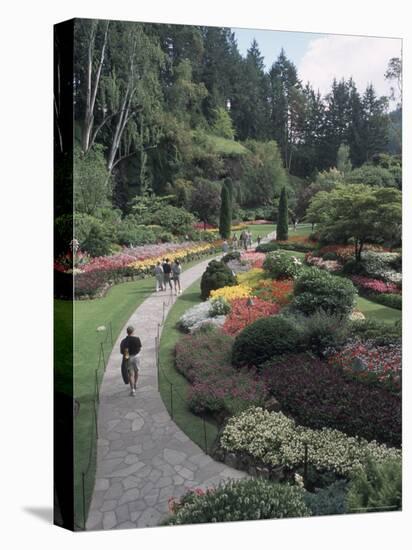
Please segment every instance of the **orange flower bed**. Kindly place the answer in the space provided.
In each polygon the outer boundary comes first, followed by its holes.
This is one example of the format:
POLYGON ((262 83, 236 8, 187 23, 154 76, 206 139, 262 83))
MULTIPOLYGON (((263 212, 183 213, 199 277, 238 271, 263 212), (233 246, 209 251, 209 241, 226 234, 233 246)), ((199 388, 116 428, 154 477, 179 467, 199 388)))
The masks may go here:
POLYGON ((266 301, 274 302, 281 306, 284 306, 291 302, 293 295, 294 282, 290 279, 278 280, 271 280, 265 279, 260 282, 258 288, 254 291, 254 295, 266 301))

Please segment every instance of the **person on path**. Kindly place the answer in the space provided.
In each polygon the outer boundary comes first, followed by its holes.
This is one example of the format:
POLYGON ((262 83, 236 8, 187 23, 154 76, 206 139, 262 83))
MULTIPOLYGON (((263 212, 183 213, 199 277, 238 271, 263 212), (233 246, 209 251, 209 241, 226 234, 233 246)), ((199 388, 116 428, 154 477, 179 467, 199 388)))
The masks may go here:
POLYGON ((168 284, 172 292, 173 290, 171 279, 171 272, 172 270, 171 265, 168 258, 166 258, 165 261, 162 266, 163 267, 164 279, 164 289, 166 292, 167 286, 168 284))
POLYGON ((121 370, 124 379, 125 378, 124 374, 127 369, 128 382, 130 386, 130 395, 135 396, 138 377, 140 361, 138 355, 140 352, 142 345, 139 337, 133 336, 134 330, 135 330, 133 326, 128 326, 126 330, 128 335, 121 341, 120 348, 120 352, 123 357, 121 370))
POLYGON ((238 239, 236 233, 235 233, 232 238, 232 246, 233 250, 237 250, 238 246, 238 239))
POLYGON ((250 248, 252 245, 252 235, 250 231, 248 231, 247 234, 247 243, 250 248))
POLYGON ((181 294, 181 290, 180 277, 182 270, 181 264, 180 264, 179 260, 177 260, 173 263, 172 268, 172 273, 174 284, 175 293, 176 295, 181 294))
POLYGON ((261 239, 261 237, 258 233, 257 239, 258 247, 260 245, 261 239))
POLYGON ((227 240, 225 239, 222 246, 223 252, 225 254, 227 254, 229 249, 229 246, 227 240))
POLYGON ((164 287, 164 274, 162 266, 159 260, 155 268, 156 288, 156 292, 161 291, 163 291, 164 287))

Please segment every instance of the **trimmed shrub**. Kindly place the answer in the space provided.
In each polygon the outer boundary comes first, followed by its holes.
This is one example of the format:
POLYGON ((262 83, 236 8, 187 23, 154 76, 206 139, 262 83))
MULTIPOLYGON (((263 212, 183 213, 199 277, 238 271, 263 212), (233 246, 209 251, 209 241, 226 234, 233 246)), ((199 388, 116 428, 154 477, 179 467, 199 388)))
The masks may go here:
POLYGON ((294 288, 294 299, 293 304, 296 309, 307 315, 312 314, 321 309, 328 313, 345 316, 349 315, 353 307, 356 295, 356 289, 351 281, 332 275, 326 271, 315 268, 307 268, 300 274, 296 280, 294 288))
POLYGON ((402 506, 402 471, 400 459, 392 459, 380 464, 370 460, 367 465, 363 470, 358 472, 350 482, 347 498, 347 507, 349 512, 361 513, 368 512, 401 510, 402 506))
POLYGON ((222 187, 221 194, 221 204, 220 211, 219 228, 219 232, 222 238, 226 239, 230 237, 231 230, 232 210, 232 198, 227 184, 225 182, 222 187))
POLYGON ((180 500, 172 502, 172 515, 163 523, 169 525, 176 525, 202 523, 280 518, 309 516, 310 512, 304 500, 305 490, 299 487, 286 484, 273 483, 258 479, 249 479, 245 480, 230 480, 206 491, 198 490, 190 491, 182 496, 180 500))
POLYGON ((216 260, 211 260, 202 276, 201 283, 201 296, 204 301, 209 297, 211 291, 228 286, 233 286, 237 284, 236 278, 224 262, 216 260))
POLYGON ((283 241, 288 239, 288 203, 286 191, 286 187, 283 187, 281 193, 279 201, 278 216, 276 240, 280 240, 283 241))
POLYGON ((256 247, 256 252, 259 252, 267 254, 269 252, 271 252, 279 250, 279 246, 275 241, 271 241, 271 242, 261 244, 256 247))
POLYGON ((279 251, 275 251, 267 254, 266 258, 263 263, 263 267, 270 277, 277 279, 288 279, 297 277, 303 265, 301 260, 285 252, 279 251))
POLYGON ((368 294, 368 299, 385 306, 400 310, 402 310, 402 294, 392 294, 376 293, 368 294))
POLYGON ((241 332, 237 336, 234 342, 232 360, 233 364, 238 367, 244 365, 257 367, 262 363, 274 356, 302 349, 303 343, 303 336, 300 327, 297 327, 292 318, 278 315, 279 316, 262 318, 249 325, 241 332))
POLYGON ((312 428, 320 428, 327 427, 343 431, 347 434, 397 446, 401 445, 401 397, 380 386, 368 385, 345 376, 342 369, 329 365, 325 362, 305 354, 296 354, 271 359, 262 366, 264 377, 269 389, 281 405, 282 411, 293 416, 297 422, 312 428))
POLYGON ((347 499, 348 483, 346 480, 339 480, 324 488, 320 489, 315 489, 315 492, 306 492, 304 499, 313 516, 343 514, 347 512, 346 497, 347 499))

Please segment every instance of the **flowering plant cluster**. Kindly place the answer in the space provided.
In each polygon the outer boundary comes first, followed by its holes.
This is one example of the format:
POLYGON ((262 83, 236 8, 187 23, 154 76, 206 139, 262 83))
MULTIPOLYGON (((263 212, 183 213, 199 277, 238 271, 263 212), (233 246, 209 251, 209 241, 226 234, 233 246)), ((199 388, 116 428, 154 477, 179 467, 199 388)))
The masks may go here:
POLYGON ((396 284, 389 282, 385 282, 379 279, 373 279, 359 275, 355 275, 350 278, 354 284, 361 289, 375 293, 379 293, 392 294, 392 293, 399 294, 400 290, 396 284))
POLYGON ((212 330, 206 332, 200 331, 183 337, 176 345, 176 369, 184 375, 192 385, 189 390, 188 402, 190 407, 195 413, 208 412, 216 413, 222 411, 226 411, 232 414, 253 404, 263 404, 267 396, 267 391, 264 381, 258 378, 253 370, 235 370, 231 364, 231 359, 233 339, 220 331, 212 330))
POLYGON ((265 275, 264 270, 260 268, 253 268, 246 272, 242 272, 237 275, 238 283, 247 285, 253 289, 257 288, 260 284, 262 279, 265 275))
MULTIPOLYGON (((322 257, 326 255, 331 255, 336 256, 336 259, 342 263, 345 263, 350 260, 355 258, 355 245, 351 244, 346 245, 328 245, 323 247, 318 251, 318 255, 322 257)), ((383 247, 379 245, 368 244, 364 244, 363 249, 364 253, 367 251, 380 252, 384 252, 388 250, 383 247)))
POLYGON ((269 274, 269 276, 275 279, 290 279, 296 278, 302 268, 302 261, 296 257, 289 254, 283 251, 276 251, 267 253, 263 266, 264 270, 269 274))
POLYGON ((315 266, 321 269, 331 272, 336 272, 341 270, 342 268, 341 264, 336 260, 324 260, 322 257, 314 256, 309 252, 305 257, 305 261, 308 265, 315 266))
POLYGON ((271 392, 280 404, 282 411, 291 416, 298 422, 309 427, 316 428, 328 427, 342 431, 349 435, 362 437, 368 440, 374 440, 396 446, 401 444, 401 396, 378 384, 366 384, 348 375, 340 369, 323 360, 310 355, 293 353, 294 354, 272 357, 263 366, 263 373, 265 381, 271 392))
POLYGON ((252 292, 252 290, 248 285, 244 284, 238 284, 240 285, 227 286, 211 291, 210 296, 212 299, 221 297, 225 298, 229 302, 235 299, 242 298, 246 298, 250 296, 252 292))
POLYGON ((54 269, 61 272, 72 273, 77 271, 79 272, 84 266, 90 262, 90 256, 85 252, 78 250, 74 255, 72 250, 69 250, 67 253, 59 257, 54 263, 54 269))
POLYGON ((250 263, 250 265, 254 268, 261 268, 263 267, 263 263, 265 259, 265 254, 261 252, 249 251, 244 251, 241 255, 241 260, 250 263))
POLYGON ((268 302, 256 297, 257 298, 253 298, 253 306, 247 307, 248 298, 241 298, 232 300, 231 304, 232 308, 230 313, 227 317, 223 326, 223 331, 227 334, 234 336, 236 335, 248 325, 252 323, 259 318, 277 314, 280 310, 280 306, 275 303, 268 302))
POLYGON ((383 253, 379 253, 372 251, 366 251, 362 256, 362 267, 366 276, 382 279, 384 281, 401 285, 402 281, 402 275, 400 271, 401 255, 396 253, 391 253, 387 252, 383 253))
POLYGON ((368 380, 376 380, 384 383, 395 389, 400 389, 401 385, 402 357, 402 348, 399 342, 384 346, 377 346, 372 340, 361 342, 350 342, 339 352, 329 356, 328 361, 330 365, 340 367, 344 371, 361 379, 368 380))
POLYGON ((191 490, 183 495, 178 502, 173 498, 170 511, 172 515, 164 521, 168 525, 176 525, 202 523, 209 523, 292 517, 304 517, 310 515, 310 511, 305 502, 305 490, 301 487, 267 481, 262 479, 245 479, 241 480, 229 480, 221 483, 216 487, 205 490, 191 490))
POLYGON ((400 450, 381 445, 374 441, 370 442, 357 437, 350 437, 341 431, 325 428, 319 430, 307 428, 296 424, 294 420, 279 412, 270 412, 258 407, 252 407, 229 420, 222 433, 220 441, 222 448, 228 452, 245 453, 257 461, 273 466, 284 466, 292 470, 301 466, 304 461, 306 444, 309 464, 319 471, 331 471, 339 475, 348 476, 365 467, 370 459, 380 463, 384 462, 389 459, 398 459, 402 456, 400 450))
POLYGON ((254 295, 266 301, 275 302, 281 306, 284 306, 291 302, 293 298, 294 281, 291 279, 276 280, 266 279, 261 279, 258 286, 254 290, 254 295))

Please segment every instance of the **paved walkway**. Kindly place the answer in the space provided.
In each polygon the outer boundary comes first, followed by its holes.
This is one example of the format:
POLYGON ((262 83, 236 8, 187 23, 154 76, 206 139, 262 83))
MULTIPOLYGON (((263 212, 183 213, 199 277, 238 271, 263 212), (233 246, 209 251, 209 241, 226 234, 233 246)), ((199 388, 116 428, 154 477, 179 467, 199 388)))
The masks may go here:
MULTIPOLYGON (((181 496, 188 488, 199 487, 206 488, 223 480, 245 478, 246 474, 215 461, 185 435, 171 419, 157 390, 157 377, 155 355, 155 340, 158 324, 162 321, 164 301, 170 302, 165 311, 165 318, 176 299, 168 293, 155 292, 146 299, 127 322, 110 355, 100 391, 100 402, 98 416, 99 437, 98 444, 96 481, 87 523, 87 530, 146 527, 158 525, 168 512, 168 498, 181 496), (121 357, 119 352, 120 342, 125 335, 125 327, 130 324, 136 327, 136 333, 142 340, 141 365, 136 397, 129 396, 129 387, 124 384, 120 372, 121 357)), ((182 291, 200 278, 210 260, 208 259, 183 272, 181 277, 182 291)), ((262 239, 262 243, 275 238, 275 231, 262 239)))
MULTIPOLYGON (((130 528, 155 526, 168 514, 168 497, 178 497, 191 487, 207 487, 230 478, 244 478, 246 474, 215 461, 207 455, 179 429, 171 419, 157 390, 157 377, 155 357, 155 339, 158 324, 162 321, 164 293, 154 293, 140 305, 125 326, 131 324, 136 327, 136 334, 142 339, 141 366, 136 397, 129 396, 129 387, 124 384, 120 372, 121 357, 119 351, 120 341, 125 335, 124 328, 111 353, 101 387, 98 420, 99 431, 96 481, 87 523, 87 530, 101 529, 130 528)), ((182 273, 181 280, 183 291, 201 276, 210 259, 202 262, 182 273)), ((171 302, 165 311, 165 317, 172 306, 171 302)))

